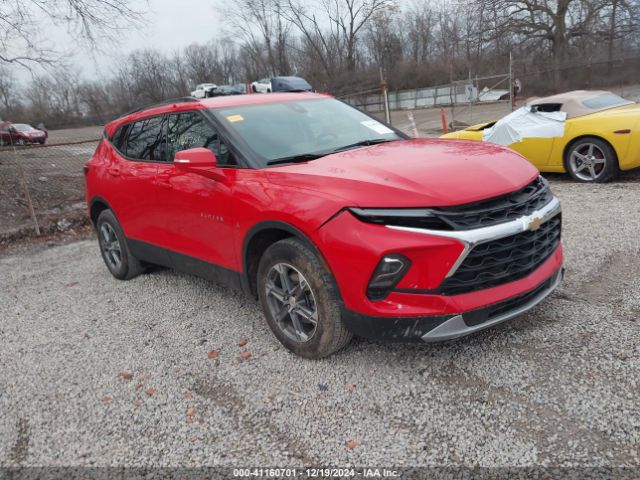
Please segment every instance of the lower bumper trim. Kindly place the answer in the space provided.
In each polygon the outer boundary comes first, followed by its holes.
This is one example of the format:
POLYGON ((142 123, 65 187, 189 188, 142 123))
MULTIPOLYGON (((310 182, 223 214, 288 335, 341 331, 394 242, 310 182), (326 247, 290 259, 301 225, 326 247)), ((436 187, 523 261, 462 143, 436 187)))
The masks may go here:
POLYGON ((532 291, 519 297, 516 297, 513 308, 505 308, 502 306, 493 312, 486 312, 486 320, 478 323, 475 317, 478 312, 457 315, 442 323, 422 336, 422 340, 429 343, 449 340, 465 336, 486 328, 496 325, 521 314, 531 309, 542 301, 552 293, 562 281, 563 275, 563 269, 561 269, 541 285, 532 291))
POLYGON ((529 310, 546 298, 557 288, 563 277, 562 267, 532 290, 489 306, 459 314, 417 317, 377 317, 364 315, 346 308, 342 311, 346 327, 353 333, 359 336, 379 341, 394 342, 409 342, 426 343, 445 341, 468 335, 510 319, 529 310))

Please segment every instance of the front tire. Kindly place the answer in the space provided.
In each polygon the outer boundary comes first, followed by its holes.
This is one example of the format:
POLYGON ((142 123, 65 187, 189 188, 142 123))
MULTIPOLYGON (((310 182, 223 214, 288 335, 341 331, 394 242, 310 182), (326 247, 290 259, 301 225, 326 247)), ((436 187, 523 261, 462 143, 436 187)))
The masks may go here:
POLYGON ((268 324, 274 334, 285 347, 300 356, 313 359, 321 358, 332 354, 347 345, 353 336, 345 327, 341 317, 341 301, 337 287, 332 276, 323 266, 316 254, 298 239, 288 238, 273 244, 266 250, 259 263, 257 281, 259 298, 268 324))
POLYGON ((617 157, 614 150, 609 144, 598 138, 594 137, 585 137, 575 142, 567 152, 565 160, 565 168, 572 178, 583 183, 604 183, 614 179, 619 175, 619 169, 617 157))
POLYGON ((96 223, 96 226, 101 254, 106 265, 111 274, 116 278, 122 280, 129 280, 139 275, 144 272, 144 268, 140 261, 132 254, 127 244, 125 236, 115 216, 111 210, 104 210, 100 214, 96 223))

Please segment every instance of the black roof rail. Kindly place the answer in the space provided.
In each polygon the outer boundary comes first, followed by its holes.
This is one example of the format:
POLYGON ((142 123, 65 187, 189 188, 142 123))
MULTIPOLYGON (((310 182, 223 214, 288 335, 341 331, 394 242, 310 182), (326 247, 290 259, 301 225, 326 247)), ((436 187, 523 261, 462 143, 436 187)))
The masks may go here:
POLYGON ((136 108, 120 115, 118 118, 121 118, 137 112, 166 105, 175 103, 198 102, 199 100, 193 97, 179 97, 177 98, 169 99, 153 104, 148 105, 141 107, 136 108))

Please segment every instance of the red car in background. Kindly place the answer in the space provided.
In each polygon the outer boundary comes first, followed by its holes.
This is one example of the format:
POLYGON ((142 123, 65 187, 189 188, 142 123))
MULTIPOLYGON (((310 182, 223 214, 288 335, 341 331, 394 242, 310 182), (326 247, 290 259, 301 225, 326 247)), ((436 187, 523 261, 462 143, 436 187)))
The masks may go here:
POLYGON ((525 312, 547 297, 562 280, 561 207, 545 181, 527 160, 504 147, 486 143, 432 139, 412 139, 367 114, 329 96, 310 93, 277 93, 173 101, 139 110, 109 123, 97 150, 85 166, 86 194, 90 216, 97 229, 101 254, 112 276, 128 280, 143 272, 147 265, 159 264, 226 283, 259 299, 272 332, 289 350, 311 359, 329 355, 347 344, 353 334, 381 340, 427 342, 447 340, 473 333, 525 312))
POLYGON ((16 145, 41 144, 45 144, 48 137, 48 131, 37 129, 27 124, 17 124, 10 122, 2 122, 0 125, 0 145, 16 145))

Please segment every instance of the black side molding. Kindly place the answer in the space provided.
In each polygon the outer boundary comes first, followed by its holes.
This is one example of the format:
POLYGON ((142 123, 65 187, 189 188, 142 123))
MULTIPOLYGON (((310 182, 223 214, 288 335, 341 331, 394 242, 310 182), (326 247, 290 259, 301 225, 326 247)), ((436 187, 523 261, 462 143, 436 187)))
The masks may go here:
POLYGON ((162 266, 203 278, 210 281, 230 287, 237 290, 242 290, 241 273, 233 270, 161 247, 142 241, 131 239, 127 239, 127 243, 132 253, 140 260, 149 263, 162 266))

